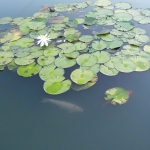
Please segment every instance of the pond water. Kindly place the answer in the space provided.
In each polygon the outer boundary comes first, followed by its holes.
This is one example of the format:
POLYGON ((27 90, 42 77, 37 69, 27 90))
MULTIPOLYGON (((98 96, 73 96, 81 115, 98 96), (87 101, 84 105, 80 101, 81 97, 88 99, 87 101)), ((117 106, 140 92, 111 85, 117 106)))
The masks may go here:
MULTIPOLYGON (((43 82, 38 75, 27 78, 19 77, 16 72, 12 72, 5 68, 5 70, 0 72, 0 92, 1 90, 0 99, 0 150, 150 150, 150 87, 150 70, 142 72, 124 73, 119 73, 118 75, 111 77, 98 73, 98 82, 92 87, 86 90, 80 91, 78 92, 71 90, 65 93, 55 96, 46 94, 43 89, 43 82), (103 107, 104 102, 104 94, 106 90, 113 87, 120 87, 133 91, 127 103, 123 105, 118 105, 114 106, 109 104, 103 107), (57 100, 61 100, 68 101, 81 107, 85 110, 79 113, 70 113, 50 103, 41 104, 41 101, 44 97, 57 100)), ((47 0, 39 1, 41 0, 29 0, 23 1, 15 0, 12 2, 2 0, 0 7, 0 17, 10 16, 11 17, 31 16, 40 9, 42 4, 48 4, 52 5, 63 1, 57 0, 51 2, 47 0)), ((130 2, 134 8, 146 8, 150 5, 150 1, 146 0, 139 0, 125 1, 130 2)), ((147 31, 147 35, 150 35, 150 30, 149 32, 150 25, 141 25, 141 27, 147 31)), ((80 0, 72 1, 74 0, 66 1, 63 2, 80 2, 80 0)), ((118 0, 112 0, 113 4, 120 1, 118 0)))

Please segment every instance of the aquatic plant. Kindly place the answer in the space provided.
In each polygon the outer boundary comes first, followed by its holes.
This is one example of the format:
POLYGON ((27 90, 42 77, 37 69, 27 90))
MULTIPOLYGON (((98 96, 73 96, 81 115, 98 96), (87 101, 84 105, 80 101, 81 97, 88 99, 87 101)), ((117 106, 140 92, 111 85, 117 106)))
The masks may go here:
MULTIPOLYGON (((49 7, 48 5, 44 5, 41 11, 37 12, 31 17, 24 18, 20 17, 16 18, 6 17, 0 19, 0 24, 10 24, 11 28, 7 29, 0 33, 0 70, 3 70, 7 66, 9 70, 17 70, 18 75, 24 77, 30 77, 39 73, 40 78, 44 81, 43 89, 49 94, 60 94, 67 91, 71 88, 77 91, 89 88, 95 84, 98 79, 97 73, 99 72, 108 76, 116 76, 119 72, 128 73, 135 71, 139 72, 148 70, 150 67, 150 46, 147 44, 150 40, 145 31, 137 26, 141 24, 150 24, 150 9, 132 9, 132 4, 124 2, 119 2, 112 6, 110 0, 96 0, 93 4, 89 1, 84 2, 67 4, 65 3, 60 3, 53 6, 55 7, 49 7), (65 79, 65 69, 76 65, 77 67, 70 75, 70 79, 65 79), (78 14, 78 18, 73 18, 69 13, 78 14)), ((128 98, 128 93, 125 98, 120 101, 115 97, 112 103, 114 104, 118 103, 121 104, 126 102, 128 98)), ((123 89, 119 88, 117 91, 123 89)))

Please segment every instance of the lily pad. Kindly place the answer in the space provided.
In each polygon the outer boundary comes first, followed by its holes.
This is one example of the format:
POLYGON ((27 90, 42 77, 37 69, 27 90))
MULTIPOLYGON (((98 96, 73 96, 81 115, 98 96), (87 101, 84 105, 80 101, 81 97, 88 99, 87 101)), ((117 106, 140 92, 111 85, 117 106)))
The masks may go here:
POLYGON ((96 57, 97 57, 98 63, 103 63, 107 62, 110 58, 110 53, 103 51, 99 52, 98 50, 96 53, 95 51, 92 55, 96 57))
POLYGON ((115 7, 118 9, 129 9, 133 6, 129 3, 125 2, 119 2, 115 4, 115 7))
POLYGON ((111 104, 115 105, 118 104, 122 104, 126 103, 129 98, 129 94, 127 90, 124 89, 119 87, 115 87, 115 88, 108 89, 105 93, 106 97, 105 96, 105 100, 111 100, 111 104))
POLYGON ((63 49, 64 53, 68 53, 72 52, 76 50, 76 46, 75 48, 74 44, 70 43, 63 43, 57 46, 58 47, 60 48, 63 49))
POLYGON ((71 86, 71 81, 69 80, 60 81, 58 80, 54 81, 51 79, 50 79, 45 82, 43 87, 45 92, 49 94, 54 95, 61 94, 69 90, 71 86))
POLYGON ((98 41, 93 41, 92 46, 95 50, 103 50, 107 47, 107 43, 105 41, 101 40, 100 42, 98 41))
POLYGON ((100 35, 101 38, 105 41, 113 41, 115 38, 116 37, 111 34, 106 34, 104 35, 100 35))
POLYGON ((55 58, 51 56, 40 56, 37 60, 38 64, 42 66, 44 66, 52 64, 54 62, 55 58))
POLYGON ((117 30, 124 31, 128 31, 134 28, 134 23, 127 21, 122 21, 120 22, 119 22, 115 25, 114 25, 117 30))
POLYGON ((45 81, 49 79, 51 79, 51 80, 55 77, 59 77, 60 78, 61 76, 62 78, 65 72, 63 68, 55 68, 57 67, 53 64, 52 64, 48 66, 44 66, 40 71, 39 75, 41 79, 45 81))
POLYGON ((74 66, 76 64, 76 60, 74 59, 70 59, 66 57, 60 58, 59 57, 55 59, 55 63, 57 67, 64 68, 68 68, 74 66))
POLYGON ((77 84, 82 85, 82 84, 86 84, 88 81, 92 80, 92 79, 94 75, 92 72, 93 71, 88 70, 84 70, 84 71, 81 69, 77 69, 73 71, 70 76, 71 80, 77 84))
POLYGON ((110 68, 104 65, 101 65, 100 68, 100 72, 108 76, 114 76, 118 74, 120 72, 114 68, 110 68))
POLYGON ((34 59, 29 56, 27 56, 25 57, 17 58, 15 59, 15 63, 18 65, 26 65, 30 64, 34 62, 34 59))
POLYGON ((122 12, 114 14, 114 16, 112 18, 118 21, 128 21, 132 20, 132 15, 128 13, 125 13, 122 12))
POLYGON ((0 24, 7 24, 11 22, 12 20, 12 18, 8 17, 3 17, 5 18, 0 18, 0 24))
POLYGON ((87 89, 91 87, 97 82, 98 78, 99 77, 95 74, 92 80, 86 83, 87 84, 79 85, 75 83, 72 83, 71 88, 76 91, 79 91, 87 89))
POLYGON ((127 73, 135 71, 136 67, 135 63, 132 61, 128 59, 122 59, 122 62, 120 63, 115 63, 115 67, 118 71, 122 72, 127 73))
POLYGON ((101 7, 109 6, 111 3, 111 1, 109 0, 96 0, 94 4, 101 7))
POLYGON ((40 66, 34 62, 30 64, 25 66, 20 66, 17 70, 18 75, 25 77, 30 77, 34 75, 38 74, 39 70, 40 72, 41 67, 42 66, 40 66))
POLYGON ((113 41, 109 42, 107 42, 108 47, 107 45, 107 47, 111 49, 113 49, 121 47, 123 44, 123 43, 122 39, 118 38, 115 38, 113 41))
POLYGON ((84 35, 80 37, 79 40, 83 42, 91 42, 93 39, 93 37, 89 35, 84 35))
POLYGON ((139 72, 148 70, 150 66, 149 62, 146 58, 139 56, 132 56, 134 57, 130 57, 130 61, 131 60, 135 63, 136 67, 135 71, 138 71, 139 72))
POLYGON ((87 49, 87 45, 85 43, 79 42, 77 42, 73 45, 75 45, 77 51, 81 51, 85 49, 86 47, 87 49))
POLYGON ((77 57, 77 63, 81 66, 92 66, 97 63, 98 59, 97 61, 97 57, 90 54, 83 54, 77 57))
POLYGON ((44 28, 46 26, 44 22, 32 22, 29 24, 29 28, 33 30, 40 30, 44 28))

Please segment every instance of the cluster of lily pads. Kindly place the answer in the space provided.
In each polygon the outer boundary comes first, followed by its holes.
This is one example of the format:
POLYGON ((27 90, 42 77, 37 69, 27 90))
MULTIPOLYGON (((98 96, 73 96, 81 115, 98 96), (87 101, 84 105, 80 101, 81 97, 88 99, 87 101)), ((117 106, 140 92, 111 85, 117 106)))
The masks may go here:
POLYGON ((40 78, 44 81, 43 87, 46 93, 55 95, 63 93, 67 91, 71 88, 77 91, 89 88, 95 84, 98 78, 97 73, 100 72, 108 76, 115 76, 120 72, 129 73, 135 71, 147 71, 150 67, 150 46, 145 44, 149 43, 149 38, 146 34, 146 30, 136 27, 140 24, 150 24, 150 9, 132 9, 131 3, 122 2, 116 3, 113 7, 110 0, 97 0, 92 4, 90 1, 78 3, 65 4, 65 3, 56 4, 53 8, 49 6, 43 6, 41 10, 30 17, 22 18, 24 17, 15 18, 5 17, 0 19, 0 25, 3 26, 7 24, 11 26, 0 32, 0 70, 3 70, 6 65, 10 71, 16 69, 19 76, 26 77, 30 77, 39 73, 40 78), (44 35, 47 34, 51 40, 48 46, 39 47, 36 38, 40 35, 44 35), (69 77, 72 79, 65 79, 65 68, 69 68, 76 65, 77 69, 73 70, 69 77), (78 13, 78 17, 69 19, 74 14, 78 13))

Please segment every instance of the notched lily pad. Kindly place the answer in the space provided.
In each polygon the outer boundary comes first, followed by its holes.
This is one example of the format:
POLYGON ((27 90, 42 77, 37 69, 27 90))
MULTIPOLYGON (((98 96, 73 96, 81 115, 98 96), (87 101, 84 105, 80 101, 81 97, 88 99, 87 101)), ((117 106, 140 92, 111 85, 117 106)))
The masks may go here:
POLYGON ((129 94, 127 90, 124 89, 119 87, 115 87, 115 88, 108 89, 105 93, 106 97, 105 96, 105 100, 109 101, 108 100, 112 101, 111 102, 111 104, 115 105, 118 104, 122 104, 126 103, 129 98, 129 94))
POLYGON ((70 76, 72 81, 75 82, 75 83, 80 85, 85 84, 89 81, 92 80, 92 79, 94 75, 92 72, 93 71, 88 70, 84 70, 84 71, 81 69, 77 69, 73 71, 70 76))
POLYGON ((57 81, 55 77, 55 80, 50 79, 45 82, 43 87, 45 92, 49 94, 54 95, 61 94, 69 90, 71 86, 71 81, 69 80, 60 81, 58 77, 58 79, 57 81))
POLYGON ((38 74, 39 70, 40 72, 41 67, 42 66, 40 66, 34 62, 30 64, 25 66, 20 66, 17 70, 18 75, 25 77, 30 77, 34 75, 38 74))

